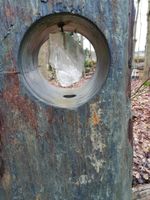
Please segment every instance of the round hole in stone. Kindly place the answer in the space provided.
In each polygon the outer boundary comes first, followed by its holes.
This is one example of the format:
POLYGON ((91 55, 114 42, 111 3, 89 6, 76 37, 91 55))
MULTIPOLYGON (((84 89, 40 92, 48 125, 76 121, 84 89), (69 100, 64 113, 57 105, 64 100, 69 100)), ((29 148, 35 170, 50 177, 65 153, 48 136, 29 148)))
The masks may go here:
POLYGON ((103 34, 96 25, 86 18, 81 16, 68 13, 61 13, 57 14, 53 14, 48 16, 43 17, 34 23, 25 34, 20 46, 18 58, 19 65, 23 80, 26 87, 37 99, 49 105, 57 107, 72 109, 76 108, 82 105, 91 99, 101 88, 107 76, 110 62, 110 54, 107 42, 103 34), (65 40, 64 34, 76 33, 82 35, 89 40, 93 47, 96 53, 96 64, 95 71, 92 77, 84 84, 79 85, 79 87, 74 87, 70 86, 64 87, 58 87, 54 84, 50 84, 48 80, 44 76, 40 69, 39 64, 39 60, 40 50, 46 41, 49 41, 49 34, 60 34, 64 36, 63 43, 65 40))
POLYGON ((61 31, 54 33, 49 33, 49 38, 40 48, 38 56, 38 67, 41 73, 50 84, 58 87, 71 88, 80 87, 91 79, 96 69, 96 64, 97 60, 95 50, 93 46, 89 40, 79 33, 69 32, 64 32, 61 26, 61 31))

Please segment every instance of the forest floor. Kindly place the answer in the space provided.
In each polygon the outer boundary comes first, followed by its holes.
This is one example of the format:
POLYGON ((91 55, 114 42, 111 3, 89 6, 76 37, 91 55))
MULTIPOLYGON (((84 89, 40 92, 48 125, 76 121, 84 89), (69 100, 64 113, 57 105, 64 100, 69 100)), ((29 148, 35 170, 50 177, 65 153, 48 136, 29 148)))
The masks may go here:
POLYGON ((134 136, 133 143, 133 186, 135 186, 141 184, 146 184, 150 183, 150 81, 145 83, 141 86, 142 82, 139 80, 132 80, 132 98, 131 96, 132 104, 132 109, 133 129, 133 138, 134 136))

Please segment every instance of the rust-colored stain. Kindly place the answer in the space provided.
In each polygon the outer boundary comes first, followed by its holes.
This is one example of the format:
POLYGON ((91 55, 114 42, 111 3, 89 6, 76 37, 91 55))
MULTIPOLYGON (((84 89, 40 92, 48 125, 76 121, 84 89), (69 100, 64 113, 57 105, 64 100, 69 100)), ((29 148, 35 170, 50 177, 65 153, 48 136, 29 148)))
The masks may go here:
POLYGON ((10 188, 11 182, 11 176, 9 172, 7 171, 5 171, 5 172, 2 179, 2 184, 5 190, 8 190, 10 188))
POLYGON ((7 62, 8 61, 12 60, 12 51, 10 50, 5 54, 4 61, 6 64, 7 62))
POLYGON ((50 108, 47 108, 46 111, 47 119, 49 124, 53 123, 54 121, 55 123, 55 118, 53 118, 53 114, 51 106, 50 108))
POLYGON ((72 112, 68 113, 66 120, 66 122, 68 125, 72 126, 74 121, 74 117, 72 113, 70 113, 72 112))
POLYGON ((15 109, 19 111, 23 116, 25 120, 25 121, 29 122, 31 126, 35 129, 37 129, 37 124, 36 111, 36 107, 34 103, 30 101, 27 97, 22 96, 18 93, 20 93, 19 86, 19 81, 18 76, 19 75, 15 74, 15 70, 14 69, 9 72, 13 72, 5 75, 5 88, 2 94, 2 96, 5 102, 11 106, 11 108, 15 110, 15 109))
POLYGON ((100 118, 96 112, 95 111, 92 117, 92 119, 94 126, 99 125, 100 121, 101 121, 100 118))
POLYGON ((12 16, 14 16, 14 12, 9 4, 7 4, 5 8, 5 16, 8 18, 12 16))

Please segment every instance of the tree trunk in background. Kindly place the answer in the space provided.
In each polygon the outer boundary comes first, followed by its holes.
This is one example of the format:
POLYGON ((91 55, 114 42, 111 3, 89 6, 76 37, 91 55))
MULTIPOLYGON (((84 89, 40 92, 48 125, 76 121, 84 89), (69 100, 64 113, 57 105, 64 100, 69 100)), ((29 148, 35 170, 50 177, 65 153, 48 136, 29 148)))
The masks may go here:
MULTIPOLYGON (((135 51, 135 48, 137 40, 136 36, 137 30, 137 25, 139 13, 139 10, 140 0, 137 0, 137 6, 135 19, 134 23, 133 36, 133 55, 135 51)), ((133 61, 134 63, 134 60, 133 61)), ((133 65, 134 65, 134 64, 133 63, 133 65)))
POLYGON ((148 2, 148 10, 147 19, 148 23, 147 30, 147 36, 146 49, 145 64, 144 70, 143 81, 148 80, 146 79, 150 78, 150 0, 148 2))

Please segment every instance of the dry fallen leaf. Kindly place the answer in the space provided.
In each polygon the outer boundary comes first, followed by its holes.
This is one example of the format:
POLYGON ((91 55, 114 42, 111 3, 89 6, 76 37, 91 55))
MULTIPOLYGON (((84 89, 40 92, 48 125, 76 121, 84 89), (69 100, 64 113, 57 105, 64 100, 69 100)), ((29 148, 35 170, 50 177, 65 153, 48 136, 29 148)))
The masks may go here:
MULTIPOLYGON (((133 185, 148 183, 150 183, 150 87, 146 87, 145 89, 144 87, 144 92, 142 92, 132 99, 132 103, 133 123, 133 134, 134 138, 133 145, 133 185)), ((135 92, 141 84, 142 83, 138 80, 134 81, 133 79, 132 84, 132 94, 136 93, 135 92)))

